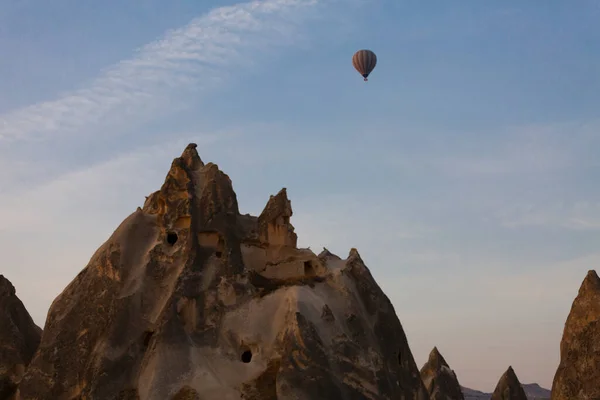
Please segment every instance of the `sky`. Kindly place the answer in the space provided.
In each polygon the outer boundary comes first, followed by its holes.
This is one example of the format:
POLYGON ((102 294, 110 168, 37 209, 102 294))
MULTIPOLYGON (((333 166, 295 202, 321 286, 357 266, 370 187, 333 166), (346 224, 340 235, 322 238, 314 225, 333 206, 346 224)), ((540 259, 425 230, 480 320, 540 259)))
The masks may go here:
POLYGON ((419 368, 436 345, 464 386, 491 391, 510 364, 522 382, 550 387, 559 359, 559 345, 568 311, 587 270, 600 266, 600 162, 597 155, 600 144, 600 2, 589 0, 575 2, 522 0, 475 2, 379 0, 265 0, 245 3, 236 1, 148 0, 1 0, 0 9, 0 273, 8 278, 38 325, 43 326, 49 306, 126 216, 143 204, 144 196, 160 188, 172 161, 192 141, 205 162, 214 162, 231 177, 242 213, 260 214, 270 195, 286 187, 294 209, 292 220, 301 244, 319 252, 323 246, 343 257, 355 246, 396 309, 419 368), (378 54, 378 65, 366 84, 350 63, 354 51, 369 47, 378 54))

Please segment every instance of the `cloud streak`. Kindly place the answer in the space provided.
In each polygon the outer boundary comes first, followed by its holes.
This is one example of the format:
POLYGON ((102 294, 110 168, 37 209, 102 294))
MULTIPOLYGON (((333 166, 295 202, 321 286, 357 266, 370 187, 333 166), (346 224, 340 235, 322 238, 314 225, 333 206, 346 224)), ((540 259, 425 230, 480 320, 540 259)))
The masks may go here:
POLYGON ((170 103, 167 95, 174 91, 207 89, 224 79, 229 68, 242 64, 246 67, 254 62, 257 54, 270 46, 289 43, 294 37, 298 24, 311 15, 308 11, 323 3, 316 0, 267 0, 243 3, 215 9, 204 15, 193 20, 186 26, 168 32, 161 38, 138 49, 133 57, 108 68, 86 87, 64 94, 55 100, 43 102, 0 115, 0 140, 19 140, 45 137, 49 134, 72 133, 85 126, 88 132, 90 126, 108 122, 120 122, 135 116, 137 120, 143 120, 165 110, 170 103))
POLYGON ((553 227, 577 231, 600 231, 600 202, 581 201, 570 204, 558 203, 545 204, 541 207, 532 205, 517 207, 510 213, 506 213, 499 217, 501 224, 508 228, 537 227, 553 227))

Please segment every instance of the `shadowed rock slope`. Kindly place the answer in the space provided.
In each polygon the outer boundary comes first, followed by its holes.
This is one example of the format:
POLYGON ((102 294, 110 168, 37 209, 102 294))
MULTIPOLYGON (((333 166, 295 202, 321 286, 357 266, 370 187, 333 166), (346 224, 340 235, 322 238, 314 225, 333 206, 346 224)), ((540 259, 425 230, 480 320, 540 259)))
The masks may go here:
POLYGON ((572 399, 585 400, 600 400, 600 279, 594 270, 590 270, 587 274, 572 305, 571 310, 566 321, 560 346, 560 354, 561 360, 553 381, 551 397, 554 400, 568 400, 572 399))
POLYGON ((308 249, 297 249, 294 229, 290 222, 292 211, 285 189, 270 198, 261 216, 240 215, 230 179, 214 163, 203 164, 196 151, 196 145, 190 144, 179 158, 175 159, 161 189, 147 197, 144 205, 127 218, 93 256, 86 266, 51 305, 40 347, 19 386, 19 399, 200 399, 204 400, 347 399, 428 399, 427 394, 393 306, 376 283, 355 248, 345 260, 325 251, 317 256, 308 249))
POLYGON ((524 390, 515 373, 512 367, 509 366, 508 370, 503 374, 498 383, 493 393, 492 392, 491 400, 528 400, 524 390))
POLYGON ((421 377, 428 392, 431 400, 465 400, 462 391, 455 373, 450 368, 445 359, 435 346, 430 353, 427 361, 420 371, 421 377))
POLYGON ((9 280, 0 274, 0 400, 9 398, 14 392, 34 354, 40 342, 41 330, 33 321, 22 302, 16 295, 16 290, 9 280))

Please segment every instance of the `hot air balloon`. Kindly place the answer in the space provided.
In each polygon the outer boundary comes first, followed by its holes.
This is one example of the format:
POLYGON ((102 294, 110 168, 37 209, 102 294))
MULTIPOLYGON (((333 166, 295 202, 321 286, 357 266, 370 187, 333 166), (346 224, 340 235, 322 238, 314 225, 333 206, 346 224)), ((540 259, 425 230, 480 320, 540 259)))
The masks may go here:
POLYGON ((377 57, 373 51, 364 49, 358 51, 353 55, 352 62, 355 69, 364 77, 364 81, 368 81, 368 77, 375 67, 377 63, 377 57))

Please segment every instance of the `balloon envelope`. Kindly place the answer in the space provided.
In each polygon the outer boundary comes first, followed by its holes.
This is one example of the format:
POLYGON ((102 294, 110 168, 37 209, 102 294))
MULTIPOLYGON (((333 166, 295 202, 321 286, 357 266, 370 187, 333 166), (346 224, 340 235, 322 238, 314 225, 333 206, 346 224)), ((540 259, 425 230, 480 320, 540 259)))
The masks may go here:
POLYGON ((358 51, 353 55, 352 62, 355 69, 363 76, 366 82, 368 76, 372 72, 375 67, 377 63, 377 57, 373 51, 364 49, 358 51))

